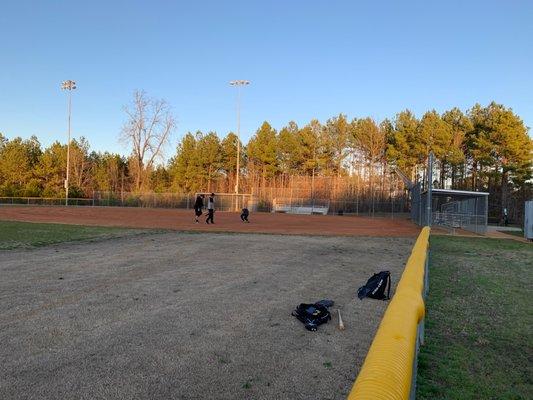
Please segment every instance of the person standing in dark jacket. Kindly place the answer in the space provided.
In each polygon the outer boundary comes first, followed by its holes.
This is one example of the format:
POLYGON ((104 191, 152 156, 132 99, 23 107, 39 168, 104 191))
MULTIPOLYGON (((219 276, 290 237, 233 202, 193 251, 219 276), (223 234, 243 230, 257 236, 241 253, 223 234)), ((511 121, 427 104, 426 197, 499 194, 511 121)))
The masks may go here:
POLYGON ((208 212, 208 216, 206 220, 206 222, 208 225, 211 221, 212 224, 214 224, 214 208, 215 208, 214 204, 214 200, 215 194, 213 193, 212 192, 210 197, 209 197, 207 206, 208 212))
POLYGON ((194 204, 195 218, 195 222, 198 223, 199 223, 199 218, 202 214, 204 205, 203 201, 204 197, 204 195, 198 195, 194 204))

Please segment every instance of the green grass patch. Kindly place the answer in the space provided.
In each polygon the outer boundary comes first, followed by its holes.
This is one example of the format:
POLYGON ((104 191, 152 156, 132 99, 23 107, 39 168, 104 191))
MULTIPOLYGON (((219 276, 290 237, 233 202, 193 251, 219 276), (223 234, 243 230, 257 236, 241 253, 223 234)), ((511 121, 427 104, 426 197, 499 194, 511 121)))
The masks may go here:
POLYGON ((520 237, 524 238, 524 234, 523 230, 517 231, 505 231, 501 230, 503 231, 497 231, 506 234, 520 237))
POLYGON ((533 398, 533 302, 531 298, 533 275, 533 245, 516 241, 478 238, 431 236, 430 292, 427 301, 426 340, 419 357, 417 399, 455 399, 460 400, 473 399, 524 400, 533 398))
POLYGON ((146 232, 146 230, 142 230, 107 227, 98 227, 74 225, 19 222, 12 221, 0 221, 0 250, 35 247, 70 241, 78 241, 100 239, 118 237, 146 232))

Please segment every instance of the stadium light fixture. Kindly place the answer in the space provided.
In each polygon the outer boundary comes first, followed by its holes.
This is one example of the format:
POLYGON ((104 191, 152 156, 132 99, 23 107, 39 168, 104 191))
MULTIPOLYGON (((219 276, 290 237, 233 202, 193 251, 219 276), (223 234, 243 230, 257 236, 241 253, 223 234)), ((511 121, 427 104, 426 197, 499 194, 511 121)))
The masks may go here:
POLYGON ((67 157, 66 178, 64 182, 65 192, 66 190, 65 201, 65 205, 68 206, 69 190, 69 182, 70 160, 70 153, 71 131, 71 104, 72 90, 75 90, 77 87, 75 81, 70 80, 66 80, 61 83, 61 90, 68 90, 68 132, 67 153, 67 157))
POLYGON ((241 90, 242 86, 250 85, 250 81, 246 80, 234 80, 230 81, 230 85, 237 87, 237 139, 238 137, 237 146, 237 155, 236 170, 236 174, 235 193, 238 194, 239 192, 239 186, 240 164, 240 115, 241 90))

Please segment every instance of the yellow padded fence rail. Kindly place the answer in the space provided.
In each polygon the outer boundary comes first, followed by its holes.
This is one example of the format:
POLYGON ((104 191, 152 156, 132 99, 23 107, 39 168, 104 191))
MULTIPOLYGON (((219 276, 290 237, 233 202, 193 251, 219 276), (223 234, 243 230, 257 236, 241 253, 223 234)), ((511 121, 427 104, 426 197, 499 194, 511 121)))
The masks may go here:
POLYGON ((425 266, 429 243, 430 227, 424 227, 417 239, 400 280, 397 286, 395 294, 385 312, 364 363, 349 395, 347 400, 404 400, 409 399, 413 375, 413 365, 417 349, 418 324, 423 320, 425 313, 425 307, 423 298, 425 266))

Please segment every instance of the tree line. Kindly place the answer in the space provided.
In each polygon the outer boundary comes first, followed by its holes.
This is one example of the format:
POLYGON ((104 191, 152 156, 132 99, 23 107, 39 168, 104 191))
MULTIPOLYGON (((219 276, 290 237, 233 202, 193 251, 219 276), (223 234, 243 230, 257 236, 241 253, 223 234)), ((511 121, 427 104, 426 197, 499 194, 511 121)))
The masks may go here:
MULTIPOLYGON (((428 153, 432 150, 437 160, 434 186, 460 189, 489 191, 498 200, 498 207, 506 207, 511 197, 527 198, 531 193, 533 143, 521 118, 504 105, 493 102, 485 106, 477 104, 464 112, 456 107, 441 114, 432 109, 418 118, 409 110, 400 111, 393 119, 376 121, 369 117, 349 119, 342 113, 323 122, 314 119, 302 127, 291 121, 278 131, 265 120, 246 144, 241 142, 241 191, 248 192, 289 181, 281 178, 289 176, 333 177, 337 180, 357 176, 372 188, 384 174, 390 174, 392 168, 398 168, 413 180, 425 178, 428 153)), ((172 157, 166 163, 162 158, 176 124, 165 101, 148 98, 144 92, 137 92, 131 106, 125 108, 126 121, 119 137, 131 151, 129 156, 91 150, 86 138, 73 139, 71 143, 71 173, 70 191, 73 197, 91 197, 93 191, 162 192, 193 193, 197 191, 219 191, 234 192, 238 139, 232 131, 222 138, 215 132, 188 132, 180 140, 172 157)), ((25 140, 19 137, 9 140, 0 134, 0 196, 32 196, 63 197, 66 164, 66 145, 56 142, 44 149, 35 136, 25 140)))

